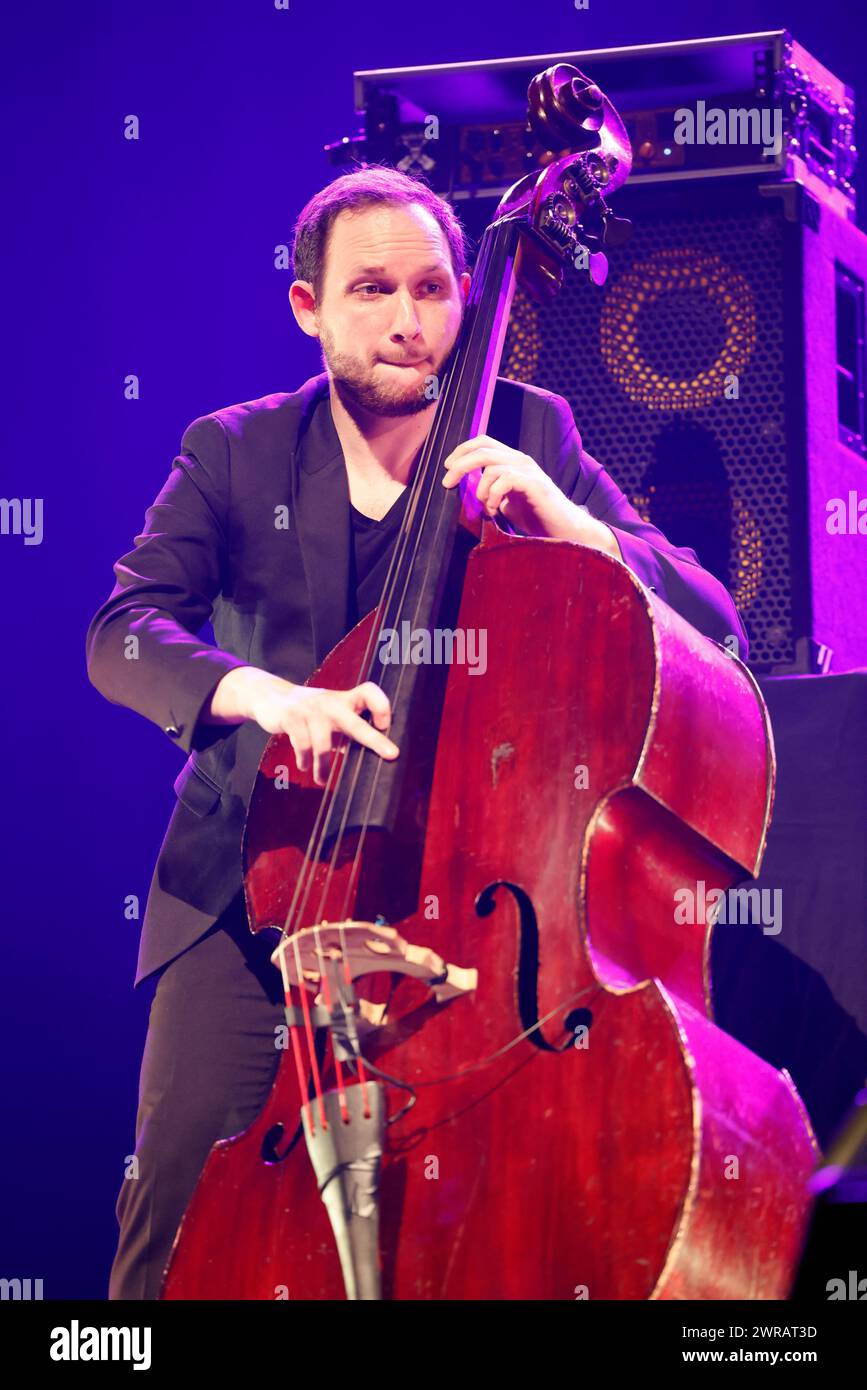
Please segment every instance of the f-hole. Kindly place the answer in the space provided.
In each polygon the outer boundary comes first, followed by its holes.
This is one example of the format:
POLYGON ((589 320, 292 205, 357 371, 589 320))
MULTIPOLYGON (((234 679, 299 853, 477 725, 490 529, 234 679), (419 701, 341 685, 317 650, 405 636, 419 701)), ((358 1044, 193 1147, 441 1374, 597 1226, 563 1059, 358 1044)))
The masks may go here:
POLYGON ((534 1029, 526 1040, 541 1050, 554 1053, 560 1050, 546 1042, 539 1029, 538 1000, 539 940, 536 913, 529 895, 517 885, 507 880, 496 880, 482 889, 475 899, 475 909, 478 917, 488 917, 496 909, 496 890, 501 887, 508 889, 518 906, 520 926, 517 1003, 523 1030, 534 1029))

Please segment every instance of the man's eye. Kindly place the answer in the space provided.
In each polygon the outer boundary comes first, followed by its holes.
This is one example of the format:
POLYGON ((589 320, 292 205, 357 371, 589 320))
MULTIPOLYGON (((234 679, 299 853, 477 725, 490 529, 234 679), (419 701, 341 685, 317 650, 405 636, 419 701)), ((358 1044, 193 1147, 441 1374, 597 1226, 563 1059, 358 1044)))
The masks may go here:
POLYGON ((355 292, 363 297, 375 297, 380 291, 381 287, 376 284, 368 283, 356 287, 355 292), (370 291, 373 293, 366 293, 370 291))

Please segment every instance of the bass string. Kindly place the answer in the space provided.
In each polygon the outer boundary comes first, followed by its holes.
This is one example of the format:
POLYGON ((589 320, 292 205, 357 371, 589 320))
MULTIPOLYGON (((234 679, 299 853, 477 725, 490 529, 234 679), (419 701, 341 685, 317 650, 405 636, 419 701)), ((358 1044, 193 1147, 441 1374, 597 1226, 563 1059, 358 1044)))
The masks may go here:
MULTIPOLYGON (((345 756, 332 761, 305 855, 305 869, 297 876, 295 889, 283 929, 284 936, 297 928, 297 923, 306 912, 309 895, 313 885, 313 877, 324 840, 324 823, 329 801, 338 789, 346 773, 345 756)), ((413 525, 424 483, 425 460, 421 459, 418 469, 410 505, 404 518, 387 574, 376 623, 372 624, 357 676, 358 684, 369 665, 384 622, 386 605, 391 602, 396 586, 398 568, 405 558, 413 525)), ((329 873, 333 872, 340 840, 345 830, 345 818, 335 842, 329 873)), ((360 759, 356 757, 354 776, 349 796, 354 792, 360 773, 360 759)), ((420 526, 415 543, 417 549, 420 526)))
MULTIPOLYGON (((295 889, 282 930, 283 937, 294 929, 293 919, 298 920, 305 911, 307 898, 312 883, 308 885, 307 878, 312 880, 311 856, 320 851, 323 837, 322 825, 327 809, 329 793, 333 794, 338 788, 344 772, 343 760, 334 759, 331 764, 323 793, 304 857, 309 872, 306 878, 303 870, 296 878, 295 889), (298 898, 303 889, 304 899, 299 903, 298 898)), ((422 469, 420 465, 413 487, 413 492, 388 569, 384 589, 384 595, 392 583, 398 561, 398 550, 405 550, 415 511, 420 488, 416 492, 415 481, 420 482, 422 469)), ((373 648, 379 636, 374 623, 362 658, 358 680, 371 661, 373 648)))
MULTIPOLYGON (((422 531, 434 494, 433 480, 430 470, 430 458, 444 433, 452 427, 459 404, 463 376, 469 366, 469 351, 465 350, 458 360, 458 376, 451 372, 446 388, 448 415, 438 411, 425 453, 420 462, 412 497, 390 565, 379 606, 377 622, 372 625, 359 672, 359 681, 371 662, 373 651, 379 639, 388 607, 393 598, 400 566, 405 562, 412 527, 424 487, 428 485, 422 521, 416 533, 412 561, 406 566, 401 602, 404 601, 411 574, 411 566, 417 553, 422 531)), ((307 873, 299 874, 283 931, 284 935, 294 928, 289 926, 294 917, 295 925, 305 912, 313 881, 315 864, 310 857, 321 853, 324 836, 323 824, 329 799, 338 788, 345 773, 345 756, 333 761, 308 844, 306 857, 307 873)), ((353 779, 340 828, 336 837, 320 903, 322 909, 335 868, 341 842, 345 833, 349 807, 361 772, 361 757, 368 750, 361 744, 356 751, 353 779)), ((488 262, 492 256, 490 239, 485 247, 484 240, 478 260, 488 262)), ((353 877, 357 871, 362 840, 360 841, 353 862, 353 877)), ((374 794, 380 768, 378 760, 370 796, 374 794)), ((362 826, 362 838, 366 830, 370 804, 370 797, 362 826)), ((403 672, 401 668, 395 698, 399 697, 403 672)), ((434 550, 429 554, 426 578, 429 574, 434 550)), ((347 891, 352 892, 352 880, 347 891)))
MULTIPOLYGON (((290 923, 294 920, 291 935, 302 1013, 307 1054, 312 1072, 319 1119, 323 1129, 327 1128, 321 1082, 309 1009, 308 991, 304 983, 296 927, 303 918, 312 887, 316 861, 310 858, 315 844, 320 851, 324 835, 323 825, 328 804, 346 770, 344 757, 335 775, 335 758, 330 768, 305 857, 306 874, 299 874, 282 935, 290 935, 290 923), (299 892, 305 878, 303 894, 299 903, 299 892)), ((419 486, 412 499, 387 573, 377 621, 372 625, 356 684, 368 668, 386 610, 393 596, 399 564, 405 557, 425 474, 429 475, 430 449, 427 461, 420 460, 417 478, 419 486)), ((320 901, 320 910, 313 923, 313 938, 319 961, 324 963, 320 923, 327 895, 336 867, 336 860, 345 831, 352 795, 357 785, 361 765, 359 756, 355 763, 354 777, 332 853, 320 901)), ((291 1031, 299 1089, 312 1133, 315 1127, 311 1113, 296 1026, 291 1031)), ((346 913, 349 895, 358 868, 370 807, 369 798, 354 858, 342 916, 346 913)), ((349 991, 352 983, 348 964, 344 927, 341 919, 338 928, 345 983, 349 991)), ((363 1058, 358 1055, 358 1075, 365 1117, 370 1115, 363 1058)), ((335 1055, 337 1090, 345 1119, 345 1096, 339 1059, 335 1055)), ((327 971, 322 967, 320 975, 325 1006, 331 1007, 327 971)), ((292 1007, 292 997, 284 961, 281 956, 287 1009, 292 1007)), ((428 514, 432 490, 429 486, 424 515, 428 514)), ((416 537, 413 559, 417 551, 421 530, 419 526, 416 537)), ((399 692, 401 671, 395 698, 399 692)), ((406 593, 407 575, 402 598, 406 593)))
MULTIPOLYGON (((483 307, 490 313, 499 304, 500 290, 499 275, 495 280, 496 293, 492 292, 488 283, 495 255, 499 253, 500 261, 507 259, 510 249, 513 224, 501 224, 502 235, 498 238, 492 228, 487 243, 481 278, 483 288, 473 321, 468 333, 467 345, 459 362, 459 376, 454 395, 458 404, 450 404, 451 414, 447 430, 453 425, 456 409, 463 409, 461 439, 465 435, 478 399, 478 391, 472 400, 462 400, 462 376, 471 358, 474 370, 477 364, 479 348, 487 349, 490 333, 490 322, 480 313, 483 307), (482 339, 480 344, 473 342, 473 334, 482 339)), ((340 916, 345 917, 356 880, 372 802, 383 765, 381 759, 377 759, 359 838, 352 864, 340 916)), ((429 549, 425 572, 413 616, 413 626, 416 621, 437 548, 432 545, 429 549)), ((425 519, 436 488, 436 478, 431 475, 428 480, 429 489, 425 519)), ((394 698, 397 703, 405 672, 401 663, 394 698)), ((345 806, 338 842, 344 832, 351 802, 351 796, 345 806)), ((356 761, 356 786, 364 750, 362 748, 356 761)), ((410 576, 410 567, 408 567, 401 599, 403 604, 410 576)), ((337 853, 332 858, 327 881, 329 884, 337 853)), ((324 906, 325 893, 324 889, 319 909, 324 906)), ((502 267, 495 264, 493 268, 502 271, 502 267)))
MULTIPOLYGON (((493 254, 491 235, 480 250, 479 262, 483 262, 483 291, 467 335, 467 346, 458 357, 457 375, 452 369, 445 386, 446 412, 439 407, 418 468, 410 503, 390 563, 378 609, 377 620, 371 627, 356 684, 368 670, 396 589, 399 570, 404 565, 404 580, 400 603, 404 601, 439 474, 433 475, 430 458, 441 449, 441 439, 452 427, 459 409, 464 409, 464 434, 476 401, 462 401, 462 382, 473 358, 473 333, 477 333, 481 307, 485 302, 485 284, 493 254), (421 522, 416 529, 411 559, 406 563, 413 528, 424 488, 426 492, 421 522)), ((346 771, 346 756, 332 760, 305 857, 305 871, 300 872, 282 933, 284 938, 297 927, 305 912, 313 884, 317 857, 323 847, 326 810, 346 771)), ((343 923, 356 882, 373 799, 381 771, 379 758, 375 767, 347 884, 338 929, 346 987, 352 990, 343 923)), ((351 803, 360 775, 365 745, 358 745, 352 781, 321 892, 319 912, 313 925, 313 936, 318 956, 322 960, 320 921, 336 868, 337 857, 345 834, 351 803)), ((322 1125, 326 1125, 320 1081, 299 954, 297 940, 293 942, 303 1010, 308 1054, 314 1067, 314 1083, 322 1125)), ((433 562, 435 547, 431 546, 412 622, 416 621, 433 562)), ((359 1055, 359 1075, 365 1112, 369 1115, 362 1059, 359 1055)), ((344 1111, 342 1069, 336 1056, 338 1089, 344 1111)), ((405 673, 401 664, 393 699, 398 702, 405 673)), ((320 977, 324 986, 325 1006, 330 1007, 327 971, 323 970, 320 977)), ((295 1055, 301 1085, 300 1059, 295 1055)), ((302 1084, 302 1095, 307 1105, 306 1092, 302 1084)), ((293 1032, 293 1046, 298 1047, 293 1032)))
MULTIPOLYGON (((340 916, 345 917, 356 883, 361 861, 361 852, 369 823, 370 809, 382 771, 382 759, 376 759, 366 806, 347 884, 340 916)), ((446 428, 446 432, 454 423, 455 412, 462 409, 464 414, 462 433, 466 433, 467 424, 475 405, 475 400, 462 401, 461 388, 463 384, 460 377, 468 367, 473 355, 472 349, 478 350, 472 339, 472 332, 477 330, 478 315, 469 336, 469 341, 459 363, 459 375, 453 398, 449 403, 450 414, 446 428)), ((333 874, 338 849, 344 835, 353 793, 360 773, 362 758, 366 749, 360 748, 355 760, 356 770, 352 788, 346 802, 340 829, 337 836, 320 902, 319 916, 321 916, 333 874)), ((413 615, 413 626, 418 617, 419 609, 438 547, 432 545, 429 550, 423 579, 413 615)), ((436 476, 427 474, 428 493, 424 516, 426 520, 436 486, 436 476)), ((420 531, 412 561, 406 570, 403 589, 400 602, 404 603, 411 574, 411 565, 415 561, 420 535, 420 531)), ((405 672, 401 664, 394 696, 394 703, 399 700, 405 672)), ((489 309, 492 297, 489 292, 489 309)), ((489 270, 486 264, 485 273, 489 270)))

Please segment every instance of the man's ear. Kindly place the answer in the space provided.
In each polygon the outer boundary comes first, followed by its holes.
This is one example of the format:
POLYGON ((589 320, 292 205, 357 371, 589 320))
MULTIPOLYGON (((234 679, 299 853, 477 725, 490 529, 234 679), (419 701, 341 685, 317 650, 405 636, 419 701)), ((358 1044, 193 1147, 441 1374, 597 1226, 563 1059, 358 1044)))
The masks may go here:
POLYGON ((472 279, 470 272, 466 271, 461 274, 459 282, 462 300, 465 301, 468 294, 472 279))
POLYGON ((313 285, 309 282, 295 280, 290 287, 288 292, 291 308, 297 323, 304 333, 312 337, 319 338, 318 318, 313 285))

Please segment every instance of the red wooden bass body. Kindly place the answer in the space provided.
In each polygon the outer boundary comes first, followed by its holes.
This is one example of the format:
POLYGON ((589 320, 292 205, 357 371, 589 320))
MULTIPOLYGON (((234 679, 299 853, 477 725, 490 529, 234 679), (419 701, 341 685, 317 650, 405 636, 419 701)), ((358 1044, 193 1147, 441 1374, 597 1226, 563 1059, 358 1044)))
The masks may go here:
MULTIPOLYGON (((787 1292, 808 1212, 804 1184, 817 1158, 810 1126, 792 1082, 713 1024, 707 925, 675 923, 675 892, 687 884, 724 888, 758 867, 772 798, 773 752, 763 703, 746 669, 657 601, 615 560, 573 544, 495 535, 470 556, 458 625, 487 631, 488 671, 477 677, 466 664, 449 670, 420 879, 435 919, 421 910, 398 923, 402 935, 479 969, 478 991, 438 1007, 415 980, 398 980, 384 1022, 366 1049, 382 1071, 420 1083, 417 1103, 391 1135, 382 1173, 382 1270, 384 1296, 397 1299, 574 1299, 577 1289, 596 1299, 782 1298, 787 1292), (526 1002, 534 994, 542 1032, 459 1079, 435 1083, 504 1049, 526 1024, 526 1002), (479 916, 478 899, 493 884, 494 909, 479 916)), ((262 1140, 279 1123, 288 1137, 298 1129, 299 1096, 294 1071, 285 1056, 267 1106, 247 1132, 215 1145, 180 1231, 164 1297, 189 1298, 342 1298, 344 1288, 329 1226, 303 1142, 280 1163, 262 1162, 262 1140)), ((249 871, 251 905, 264 923, 287 911, 320 789, 296 772, 291 790, 274 790, 273 769, 294 763, 287 740, 277 737, 265 754, 249 817, 262 849, 249 871)), ((356 670, 372 613, 335 650, 311 681, 344 689, 356 670)), ((363 892, 383 903, 400 897, 401 846, 374 862, 363 892)), ((341 901, 348 865, 331 880, 335 903, 341 901)))

